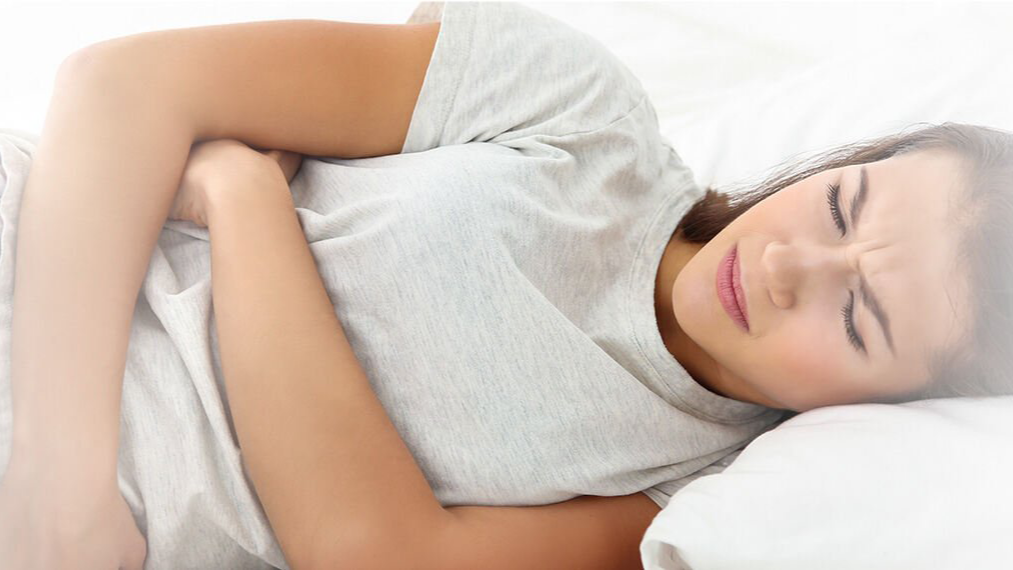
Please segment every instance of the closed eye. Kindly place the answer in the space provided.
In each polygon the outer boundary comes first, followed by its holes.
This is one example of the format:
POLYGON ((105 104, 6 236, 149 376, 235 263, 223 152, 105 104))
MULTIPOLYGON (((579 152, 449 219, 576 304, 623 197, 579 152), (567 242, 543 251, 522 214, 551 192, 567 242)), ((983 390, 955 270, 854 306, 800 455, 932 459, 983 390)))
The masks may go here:
POLYGON ((846 235, 847 230, 840 206, 840 183, 831 183, 827 185, 827 200, 833 221, 839 230, 842 238, 846 235))
POLYGON ((846 334, 849 341, 855 349, 864 353, 866 350, 863 339, 858 334, 854 322, 854 293, 849 290, 849 300, 841 312, 844 322, 846 334))

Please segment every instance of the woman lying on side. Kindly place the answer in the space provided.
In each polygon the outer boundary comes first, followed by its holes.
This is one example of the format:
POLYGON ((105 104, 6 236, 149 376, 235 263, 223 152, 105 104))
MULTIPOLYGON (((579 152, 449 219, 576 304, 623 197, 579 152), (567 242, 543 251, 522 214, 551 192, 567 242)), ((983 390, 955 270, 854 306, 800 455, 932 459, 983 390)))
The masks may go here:
MULTIPOLYGON (((106 41, 72 55, 62 66, 21 205, 12 336, 13 452, 0 488, 0 561, 15 568, 267 567, 316 568, 640 568, 639 542, 651 519, 685 481, 796 411, 850 402, 894 402, 941 395, 1009 393, 1010 292, 1013 136, 979 126, 944 124, 850 145, 785 169, 740 198, 703 191, 659 133, 653 109, 635 78, 595 41, 522 5, 447 4, 439 21, 381 25, 296 20, 159 31, 106 41), (165 416, 122 389, 125 371, 178 411, 208 407, 187 384, 155 381, 157 350, 190 353, 186 338, 166 347, 130 330, 138 294, 157 310, 148 268, 166 219, 185 220, 207 229, 205 249, 165 248, 174 270, 209 258, 215 325, 237 450, 208 443, 232 440, 227 425, 213 418, 169 426, 150 419, 165 416), (121 390, 135 472, 118 486, 121 390), (242 462, 260 504, 244 500, 242 472, 225 470, 242 462), (211 524, 235 510, 239 526, 211 524), (181 468, 168 461, 168 449, 182 450, 181 468)), ((202 294, 197 280, 172 300, 202 294)), ((200 392, 200 371, 184 369, 200 392)))

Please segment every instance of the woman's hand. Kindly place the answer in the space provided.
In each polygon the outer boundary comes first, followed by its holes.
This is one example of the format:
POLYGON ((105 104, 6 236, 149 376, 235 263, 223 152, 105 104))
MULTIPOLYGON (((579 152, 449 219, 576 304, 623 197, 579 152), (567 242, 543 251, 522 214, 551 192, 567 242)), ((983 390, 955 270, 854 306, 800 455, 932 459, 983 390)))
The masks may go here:
POLYGON ((146 542, 136 525, 129 508, 114 481, 97 488, 69 483, 66 477, 43 477, 12 461, 0 484, 0 567, 23 570, 141 570, 147 553, 146 542))
POLYGON ((235 181, 238 174, 249 175, 255 169, 264 167, 264 156, 271 158, 275 166, 280 169, 289 184, 301 167, 302 155, 294 152, 278 150, 258 151, 239 141, 231 139, 219 139, 198 143, 192 146, 176 197, 168 217, 174 220, 188 220, 202 227, 207 227, 208 189, 221 185, 229 180, 235 181))

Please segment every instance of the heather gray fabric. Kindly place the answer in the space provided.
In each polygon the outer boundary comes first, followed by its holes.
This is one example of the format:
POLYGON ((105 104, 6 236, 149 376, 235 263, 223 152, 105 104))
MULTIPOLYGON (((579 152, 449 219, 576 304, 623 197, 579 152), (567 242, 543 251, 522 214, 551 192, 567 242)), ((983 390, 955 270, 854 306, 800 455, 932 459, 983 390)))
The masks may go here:
MULTIPOLYGON (((377 394, 443 505, 541 505, 585 495, 620 495, 643 491, 663 507, 678 488, 770 427, 781 413, 714 395, 693 381, 662 344, 654 315, 653 288, 660 256, 679 219, 702 192, 677 154, 659 134, 655 111, 637 79, 595 39, 521 4, 421 5, 411 21, 442 17, 443 23, 401 155, 363 159, 307 158, 292 187, 297 212, 338 317, 377 394)), ((119 484, 150 544, 146 569, 287 567, 242 463, 224 389, 211 297, 208 231, 187 222, 168 221, 160 236, 136 305, 123 390, 119 484)), ((1 136, 0 257, 0 455, 6 466, 10 434, 9 363, 11 303, 18 207, 35 144, 7 133, 1 136)))

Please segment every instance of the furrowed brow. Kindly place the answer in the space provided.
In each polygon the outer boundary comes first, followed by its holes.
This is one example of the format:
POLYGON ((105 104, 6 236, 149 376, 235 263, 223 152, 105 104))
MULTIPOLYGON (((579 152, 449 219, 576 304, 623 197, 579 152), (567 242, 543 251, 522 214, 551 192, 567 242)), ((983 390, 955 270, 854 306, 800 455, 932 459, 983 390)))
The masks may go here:
MULTIPOLYGON (((883 333, 891 353, 896 357, 896 353, 894 345, 888 316, 863 275, 860 275, 860 299, 873 314, 883 333)), ((866 166, 862 165, 860 171, 860 180, 859 189, 851 201, 850 213, 852 228, 856 228, 864 205, 866 204, 870 186, 866 166)))
POLYGON ((862 301, 873 314, 882 331, 888 346, 892 354, 896 357, 896 352, 893 343, 889 319, 878 300, 863 276, 860 276, 860 298, 862 301))
POLYGON ((868 177, 865 165, 862 165, 860 171, 860 182, 859 189, 851 201, 850 210, 850 215, 853 227, 857 227, 861 211, 867 200, 868 190, 868 177))

